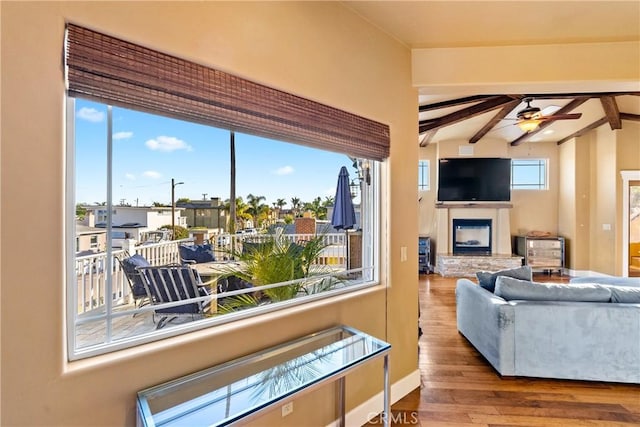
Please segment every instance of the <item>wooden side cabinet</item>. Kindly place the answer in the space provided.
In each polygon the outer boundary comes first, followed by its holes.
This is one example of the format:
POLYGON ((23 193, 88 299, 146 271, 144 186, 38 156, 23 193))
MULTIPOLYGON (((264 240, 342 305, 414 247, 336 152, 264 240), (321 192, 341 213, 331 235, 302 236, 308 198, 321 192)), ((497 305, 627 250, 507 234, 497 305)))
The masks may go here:
POLYGON ((431 241, 430 237, 426 236, 419 236, 418 245, 418 261, 419 273, 427 274, 433 272, 433 265, 431 261, 431 241))
POLYGON ((524 261, 525 265, 529 265, 533 270, 541 270, 547 272, 557 270, 561 276, 565 266, 565 239, 562 237, 539 237, 515 236, 515 246, 517 254, 524 257, 524 261))

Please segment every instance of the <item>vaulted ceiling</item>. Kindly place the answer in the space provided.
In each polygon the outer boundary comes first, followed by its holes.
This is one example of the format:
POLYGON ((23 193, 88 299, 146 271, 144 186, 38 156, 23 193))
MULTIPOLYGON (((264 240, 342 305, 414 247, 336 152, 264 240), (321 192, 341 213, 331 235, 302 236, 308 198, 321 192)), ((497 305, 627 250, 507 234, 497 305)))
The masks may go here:
POLYGON ((479 143, 484 138, 498 138, 510 141, 511 145, 516 146, 526 141, 554 141, 560 144, 572 138, 580 136, 589 131, 607 123, 612 130, 621 129, 626 121, 640 121, 640 92, 609 92, 605 93, 584 93, 481 95, 429 101, 427 96, 422 97, 419 109, 419 142, 422 147, 432 142, 447 139, 466 140, 470 143, 479 143), (531 99, 531 106, 536 107, 555 115, 571 113, 580 113, 581 117, 577 119, 543 121, 534 131, 524 132, 517 125, 517 113, 526 107, 525 98, 531 99))
MULTIPOLYGON (((455 48, 493 46, 511 46, 640 41, 640 1, 590 1, 586 2, 566 1, 453 1, 425 0, 421 1, 345 1, 346 6, 411 49, 430 48, 455 48)), ((640 118, 640 92, 587 92, 575 93, 575 88, 549 93, 436 93, 419 87, 419 142, 421 146, 447 140, 465 140, 471 143, 480 143, 489 138, 499 138, 517 146, 526 141, 552 141, 558 144, 602 125, 617 129, 640 118), (538 130, 525 134, 516 124, 516 114, 527 105, 522 101, 526 97, 532 98, 531 106, 552 110, 554 114, 581 113, 580 119, 543 122, 538 130)), ((638 70, 638 85, 633 86, 640 88, 640 70, 638 70)), ((616 88, 597 90, 621 90, 616 88)))

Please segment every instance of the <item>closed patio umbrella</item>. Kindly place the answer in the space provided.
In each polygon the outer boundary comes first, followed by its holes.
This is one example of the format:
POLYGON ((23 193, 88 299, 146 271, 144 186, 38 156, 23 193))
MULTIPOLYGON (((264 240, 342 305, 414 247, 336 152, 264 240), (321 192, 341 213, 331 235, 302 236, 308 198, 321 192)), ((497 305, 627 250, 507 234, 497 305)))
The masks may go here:
POLYGON ((349 253, 348 230, 353 228, 356 222, 355 212, 351 196, 349 184, 349 175, 346 167, 343 166, 340 170, 337 183, 336 194, 334 200, 334 208, 331 221, 332 226, 337 229, 345 230, 346 244, 346 268, 349 269, 349 253))

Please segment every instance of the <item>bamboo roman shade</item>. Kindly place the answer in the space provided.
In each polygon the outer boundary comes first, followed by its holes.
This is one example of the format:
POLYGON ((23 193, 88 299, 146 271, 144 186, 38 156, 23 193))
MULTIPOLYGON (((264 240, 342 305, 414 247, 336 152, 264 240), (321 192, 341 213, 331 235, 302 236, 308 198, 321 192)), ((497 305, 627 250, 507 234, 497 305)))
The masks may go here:
POLYGON ((231 130, 348 154, 381 161, 389 155, 389 126, 313 101, 256 83, 233 75, 71 24, 67 24, 66 69, 69 95, 91 99, 114 105, 145 111, 231 130))

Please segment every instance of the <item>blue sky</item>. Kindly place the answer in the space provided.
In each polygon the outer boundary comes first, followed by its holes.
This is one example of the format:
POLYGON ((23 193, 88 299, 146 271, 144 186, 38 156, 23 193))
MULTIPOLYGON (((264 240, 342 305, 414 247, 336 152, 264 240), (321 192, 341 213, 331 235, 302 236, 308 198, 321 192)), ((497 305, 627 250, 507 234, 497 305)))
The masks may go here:
MULTIPOLYGON (((143 206, 153 202, 170 203, 171 179, 185 184, 176 186, 176 198, 202 199, 205 192, 207 198, 216 197, 225 200, 229 198, 230 173, 229 131, 149 114, 113 107, 113 203, 118 205, 123 198, 127 204, 143 206)), ((279 198, 285 199, 289 208, 291 197, 297 197, 304 202, 310 202, 316 197, 334 196, 340 166, 347 166, 352 179, 355 175, 351 160, 345 155, 236 133, 236 194, 246 200, 247 195, 265 196, 269 205, 279 198)), ((106 167, 107 105, 76 99, 76 203, 106 202, 106 167)))

